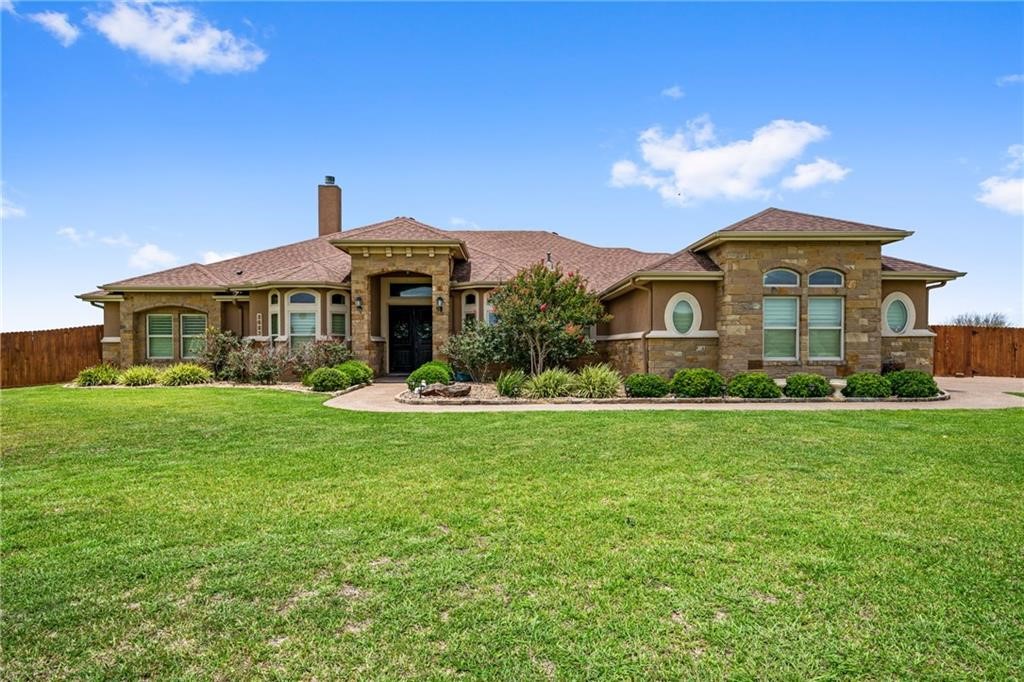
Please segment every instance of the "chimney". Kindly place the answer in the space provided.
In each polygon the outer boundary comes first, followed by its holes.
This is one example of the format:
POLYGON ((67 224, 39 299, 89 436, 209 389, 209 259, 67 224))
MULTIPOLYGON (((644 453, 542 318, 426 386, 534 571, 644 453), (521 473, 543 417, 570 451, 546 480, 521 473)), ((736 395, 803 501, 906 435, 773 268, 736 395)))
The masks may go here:
POLYGON ((342 196, 342 189, 336 185, 334 176, 327 175, 318 188, 318 219, 320 236, 341 232, 341 224, 342 216, 341 212, 342 196))

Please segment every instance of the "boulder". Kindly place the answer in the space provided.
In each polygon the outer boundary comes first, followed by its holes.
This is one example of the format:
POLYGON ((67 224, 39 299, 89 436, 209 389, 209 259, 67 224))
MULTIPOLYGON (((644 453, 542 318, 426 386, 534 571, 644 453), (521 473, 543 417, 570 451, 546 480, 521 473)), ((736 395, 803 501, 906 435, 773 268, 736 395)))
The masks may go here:
POLYGON ((443 397, 447 398, 462 397, 466 397, 470 394, 471 388, 470 384, 460 383, 448 384, 434 383, 421 388, 420 391, 420 396, 425 397, 443 397))

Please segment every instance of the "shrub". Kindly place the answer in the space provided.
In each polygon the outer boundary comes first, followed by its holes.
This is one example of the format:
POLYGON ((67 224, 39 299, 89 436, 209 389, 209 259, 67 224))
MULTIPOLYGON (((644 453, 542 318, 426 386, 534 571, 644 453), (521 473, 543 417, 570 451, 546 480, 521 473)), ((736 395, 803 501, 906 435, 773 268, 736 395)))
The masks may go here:
POLYGON ((861 397, 880 398, 889 397, 892 393, 891 383, 887 377, 872 373, 865 372, 851 375, 846 380, 846 385, 842 390, 843 395, 849 397, 861 397))
POLYGON ((938 395, 939 389, 933 377, 927 373, 919 370, 903 370, 890 373, 886 377, 890 383, 893 395, 905 398, 920 398, 938 395))
POLYGON ((305 376, 315 370, 324 367, 334 367, 352 358, 351 352, 345 344, 337 341, 325 340, 305 343, 292 351, 291 362, 299 376, 305 376))
POLYGON ((678 371, 673 377, 670 383, 670 390, 676 397, 720 397, 725 390, 726 382, 720 374, 712 370, 704 368, 693 368, 678 371))
POLYGON ((189 362, 172 365, 160 373, 159 384, 166 386, 181 386, 185 385, 209 383, 213 380, 213 373, 208 369, 198 364, 189 362))
POLYGON ((243 341, 228 353, 218 377, 225 380, 241 383, 251 382, 268 384, 277 382, 281 375, 287 367, 289 359, 286 350, 280 347, 270 346, 258 346, 249 341, 243 341))
POLYGON ((827 397, 832 395, 834 389, 828 379, 820 375, 807 373, 797 373, 789 376, 783 389, 783 394, 788 397, 800 398, 827 397))
POLYGON ((627 394, 632 397, 665 397, 670 391, 669 381, 662 377, 654 374, 637 373, 629 376, 624 380, 625 389, 627 394))
POLYGON ((617 396, 622 385, 621 375, 614 369, 606 364, 587 365, 580 369, 575 377, 573 394, 578 397, 592 399, 611 398, 617 396))
POLYGON ((530 398, 543 399, 569 396, 575 388, 575 377, 569 372, 563 369, 557 368, 547 370, 535 376, 528 378, 523 386, 523 394, 530 398))
POLYGON ((757 372, 738 374, 731 379, 728 385, 728 394, 732 396, 750 399, 762 399, 777 398, 782 395, 782 391, 772 378, 766 374, 757 372))
POLYGON ((437 383, 451 383, 454 379, 454 371, 448 363, 437 361, 432 361, 425 363, 415 370, 407 377, 406 382, 410 390, 413 390, 423 382, 428 384, 437 383))
POLYGON ((527 378, 525 373, 521 370, 509 370, 501 373, 498 377, 496 383, 496 390, 500 396, 511 398, 516 398, 521 395, 527 378))
POLYGON ((349 360, 336 366, 336 368, 349 376, 350 384, 354 385, 361 384, 368 384, 372 382, 374 375, 372 368, 366 363, 358 360, 349 360))
POLYGON ((225 374, 231 353, 238 350, 242 346, 242 341, 230 331, 221 331, 209 326, 205 334, 205 343, 198 355, 197 361, 209 368, 218 379, 237 380, 225 374))
POLYGON ((118 379, 118 383, 125 386, 142 386, 151 385, 157 383, 159 379, 160 373, 158 369, 154 367, 146 365, 137 365, 125 369, 120 375, 118 379))
POLYGON ((461 332, 449 338, 442 349, 442 353, 449 358, 455 368, 466 373, 475 381, 486 380, 489 369, 505 361, 506 355, 504 350, 505 339, 498 326, 477 323, 472 320, 467 320, 461 332))
POLYGON ((313 390, 323 392, 330 392, 342 390, 349 387, 351 383, 350 378, 348 374, 334 367, 323 367, 312 371, 308 376, 308 384, 313 390))
POLYGON ((115 367, 106 363, 84 369, 77 375, 75 383, 79 386, 92 386, 111 385, 118 382, 119 374, 119 370, 115 367))

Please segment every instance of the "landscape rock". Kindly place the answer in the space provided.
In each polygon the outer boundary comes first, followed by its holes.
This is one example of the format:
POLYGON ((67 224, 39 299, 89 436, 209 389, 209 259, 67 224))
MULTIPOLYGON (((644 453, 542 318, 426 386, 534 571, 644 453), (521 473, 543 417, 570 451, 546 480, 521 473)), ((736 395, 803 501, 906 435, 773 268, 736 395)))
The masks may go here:
POLYGON ((471 389, 471 385, 464 383, 445 384, 439 383, 434 383, 426 386, 420 389, 420 396, 425 397, 443 397, 452 398, 469 396, 471 389))

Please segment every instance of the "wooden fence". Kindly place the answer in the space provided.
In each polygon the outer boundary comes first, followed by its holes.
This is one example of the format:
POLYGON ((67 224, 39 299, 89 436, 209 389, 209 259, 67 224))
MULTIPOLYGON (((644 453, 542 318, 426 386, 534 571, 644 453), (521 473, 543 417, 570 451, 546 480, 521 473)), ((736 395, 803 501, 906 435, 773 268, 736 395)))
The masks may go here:
POLYGON ((0 337, 0 386, 6 388, 64 382, 74 378, 80 370, 101 362, 102 357, 101 340, 103 336, 103 325, 36 331, 3 333, 0 337))
POLYGON ((934 374, 941 376, 963 375, 968 377, 977 375, 992 376, 1024 377, 1024 328, 967 327, 963 326, 931 326, 936 335, 934 342, 934 374))

